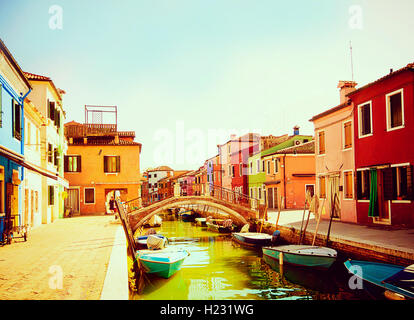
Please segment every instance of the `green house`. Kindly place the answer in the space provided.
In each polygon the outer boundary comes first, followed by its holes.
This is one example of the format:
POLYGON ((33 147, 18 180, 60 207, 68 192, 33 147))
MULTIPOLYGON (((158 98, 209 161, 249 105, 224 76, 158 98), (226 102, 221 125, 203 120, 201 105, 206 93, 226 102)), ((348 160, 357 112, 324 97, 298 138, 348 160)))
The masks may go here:
POLYGON ((305 143, 313 140, 313 136, 306 135, 293 135, 283 142, 265 150, 258 152, 249 157, 248 164, 248 170, 249 196, 256 199, 260 200, 261 204, 265 204, 267 200, 266 199, 265 185, 264 184, 266 180, 265 165, 262 159, 265 156, 273 153, 282 149, 294 146, 299 140, 299 143, 305 143))

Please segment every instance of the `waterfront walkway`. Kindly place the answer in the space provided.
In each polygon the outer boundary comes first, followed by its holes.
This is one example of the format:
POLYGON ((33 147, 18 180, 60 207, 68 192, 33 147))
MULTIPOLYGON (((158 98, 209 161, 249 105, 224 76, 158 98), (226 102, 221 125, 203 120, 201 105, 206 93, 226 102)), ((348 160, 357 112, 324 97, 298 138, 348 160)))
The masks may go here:
MULTIPOLYGON (((379 254, 379 260, 389 256, 389 263, 399 259, 414 263, 414 229, 395 229, 388 226, 365 226, 348 223, 339 222, 334 220, 331 225, 330 240, 342 245, 366 250, 370 250, 379 254)), ((279 220, 279 224, 284 232, 294 229, 296 234, 299 234, 302 222, 303 210, 291 211, 282 211, 279 220)), ((329 220, 321 220, 318 231, 318 237, 326 237, 329 225, 329 220)), ((307 234, 313 237, 316 227, 316 221, 312 213, 307 228, 307 234)), ((275 223, 278 214, 277 211, 269 210, 268 215, 268 222, 275 223)), ((304 224, 305 225, 308 212, 306 212, 304 224)))
POLYGON ((128 299, 128 291, 125 238, 120 223, 114 220, 114 216, 86 216, 61 219, 49 224, 39 226, 30 232, 27 243, 20 239, 14 240, 12 244, 0 247, 0 300, 95 300, 108 298, 115 299, 122 297, 128 299), (114 262, 114 257, 126 259, 118 263, 114 262), (115 282, 118 286, 115 291, 113 286, 115 282), (120 276, 123 281, 116 281, 120 276), (119 272, 121 266, 121 276, 119 272))

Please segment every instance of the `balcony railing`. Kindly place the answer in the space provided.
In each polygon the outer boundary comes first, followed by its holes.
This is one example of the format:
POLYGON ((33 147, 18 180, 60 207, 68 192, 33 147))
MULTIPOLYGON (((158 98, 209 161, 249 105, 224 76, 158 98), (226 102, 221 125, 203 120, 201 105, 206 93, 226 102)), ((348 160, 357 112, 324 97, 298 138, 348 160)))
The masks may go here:
POLYGON ((90 135, 114 134, 117 132, 117 125, 115 124, 83 124, 79 125, 74 125, 66 126, 65 129, 65 135, 68 137, 84 137, 90 135))

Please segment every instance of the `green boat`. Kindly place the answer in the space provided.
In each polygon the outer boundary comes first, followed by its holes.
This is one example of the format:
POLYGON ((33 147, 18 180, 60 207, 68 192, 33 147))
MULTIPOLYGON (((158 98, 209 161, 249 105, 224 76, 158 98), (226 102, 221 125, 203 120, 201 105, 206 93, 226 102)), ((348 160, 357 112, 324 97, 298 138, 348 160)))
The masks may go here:
POLYGON ((279 261, 280 255, 282 252, 283 256, 283 262, 294 265, 301 266, 309 267, 317 269, 329 269, 335 261, 337 257, 337 253, 336 250, 330 248, 307 245, 283 245, 285 246, 267 247, 262 247, 262 253, 272 259, 279 261))
POLYGON ((136 257, 145 272, 149 274, 155 274, 163 278, 168 278, 175 274, 180 269, 183 262, 185 258, 189 256, 189 253, 185 250, 168 247, 169 248, 158 250, 142 250, 138 251, 136 257))

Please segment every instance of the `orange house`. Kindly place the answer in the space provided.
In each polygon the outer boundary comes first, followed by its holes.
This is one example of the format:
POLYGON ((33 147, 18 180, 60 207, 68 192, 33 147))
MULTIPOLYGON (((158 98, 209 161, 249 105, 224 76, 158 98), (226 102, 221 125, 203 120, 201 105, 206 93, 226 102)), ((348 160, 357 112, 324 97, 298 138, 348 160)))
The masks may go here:
POLYGON ((68 150, 64 160, 64 176, 69 182, 68 197, 64 205, 71 209, 74 214, 86 215, 91 214, 104 214, 108 209, 108 203, 111 195, 118 191, 122 202, 140 197, 141 186, 140 169, 140 155, 142 144, 133 141, 135 137, 135 132, 119 132, 100 125, 87 124, 80 124, 73 121, 65 124, 65 134, 68 140, 68 150))
POLYGON ((268 208, 278 208, 279 202, 282 198, 281 208, 288 209, 304 209, 306 191, 309 190, 313 197, 315 186, 315 146, 314 141, 311 141, 280 150, 268 155, 262 157, 263 162, 266 175, 265 188, 265 197, 268 208))

